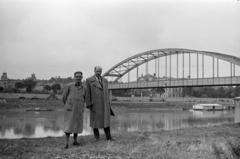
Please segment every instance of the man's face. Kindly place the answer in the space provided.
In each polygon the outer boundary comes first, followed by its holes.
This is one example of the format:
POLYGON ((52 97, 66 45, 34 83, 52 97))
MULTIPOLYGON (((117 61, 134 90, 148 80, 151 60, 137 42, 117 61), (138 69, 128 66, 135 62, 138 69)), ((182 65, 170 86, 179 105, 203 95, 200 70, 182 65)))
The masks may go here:
POLYGON ((82 77, 81 73, 76 73, 74 77, 76 82, 81 82, 83 75, 82 77))
POLYGON ((102 68, 99 68, 97 67, 94 72, 95 72, 95 76, 100 77, 102 72, 102 68))

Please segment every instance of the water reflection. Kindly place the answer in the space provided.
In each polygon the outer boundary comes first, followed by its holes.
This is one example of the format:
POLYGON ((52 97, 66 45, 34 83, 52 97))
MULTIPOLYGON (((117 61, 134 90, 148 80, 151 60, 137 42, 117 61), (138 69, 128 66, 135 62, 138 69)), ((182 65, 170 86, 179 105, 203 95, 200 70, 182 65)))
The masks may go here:
MULTIPOLYGON (((112 118, 111 126, 113 131, 118 133, 122 132, 141 131, 158 131, 163 129, 166 130, 170 130, 193 126, 198 125, 203 125, 211 123, 233 122, 236 121, 236 116, 240 116, 240 112, 238 109, 238 114, 236 115, 234 120, 234 111, 218 111, 214 112, 210 111, 188 111, 159 110, 155 111, 143 111, 117 112, 116 117, 112 118)), ((57 136, 61 136, 64 134, 62 130, 63 129, 63 125, 64 112, 60 110, 49 112, 37 112, 39 113, 31 112, 0 112, 0 138, 18 138, 27 137, 31 138, 38 137, 57 136)), ((89 113, 87 110, 84 114, 84 122, 83 133, 80 135, 85 135, 92 134, 92 130, 89 126, 89 113)))

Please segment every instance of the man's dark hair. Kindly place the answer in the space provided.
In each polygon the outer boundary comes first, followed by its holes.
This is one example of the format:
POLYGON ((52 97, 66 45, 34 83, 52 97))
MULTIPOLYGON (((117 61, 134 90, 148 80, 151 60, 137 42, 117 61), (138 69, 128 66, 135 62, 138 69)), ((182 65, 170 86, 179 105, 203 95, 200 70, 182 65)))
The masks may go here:
POLYGON ((74 73, 74 77, 75 75, 80 73, 82 75, 84 74, 80 71, 78 71, 74 73))

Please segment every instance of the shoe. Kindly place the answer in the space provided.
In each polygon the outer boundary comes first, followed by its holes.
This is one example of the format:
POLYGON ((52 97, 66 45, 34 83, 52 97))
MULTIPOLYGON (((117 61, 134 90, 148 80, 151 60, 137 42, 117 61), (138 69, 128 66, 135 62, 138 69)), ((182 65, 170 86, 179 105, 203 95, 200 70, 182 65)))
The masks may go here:
POLYGON ((111 137, 106 140, 115 141, 115 139, 111 137))
POLYGON ((74 146, 78 146, 81 145, 77 142, 73 142, 73 143, 74 146))
POLYGON ((99 140, 99 138, 95 138, 95 142, 98 142, 99 140))
POLYGON ((66 149, 70 148, 69 147, 67 143, 63 148, 66 149))

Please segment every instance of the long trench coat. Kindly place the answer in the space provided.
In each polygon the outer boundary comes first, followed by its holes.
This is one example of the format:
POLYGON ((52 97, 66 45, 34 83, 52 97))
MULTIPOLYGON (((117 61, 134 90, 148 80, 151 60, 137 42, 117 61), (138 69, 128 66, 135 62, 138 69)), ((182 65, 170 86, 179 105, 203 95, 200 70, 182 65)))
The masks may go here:
POLYGON ((71 83, 67 85, 63 93, 62 99, 65 107, 64 124, 64 130, 62 130, 66 133, 82 133, 83 127, 83 113, 85 108, 84 101, 85 103, 86 92, 86 88, 82 86, 76 86, 76 84, 75 83, 71 83))
POLYGON ((87 93, 86 96, 86 105, 89 106, 90 106, 90 127, 95 128, 103 128, 110 127, 111 118, 110 117, 111 114, 110 109, 109 97, 108 86, 108 82, 106 79, 102 78, 102 86, 96 78, 97 77, 93 76, 87 79, 86 80, 87 93))

